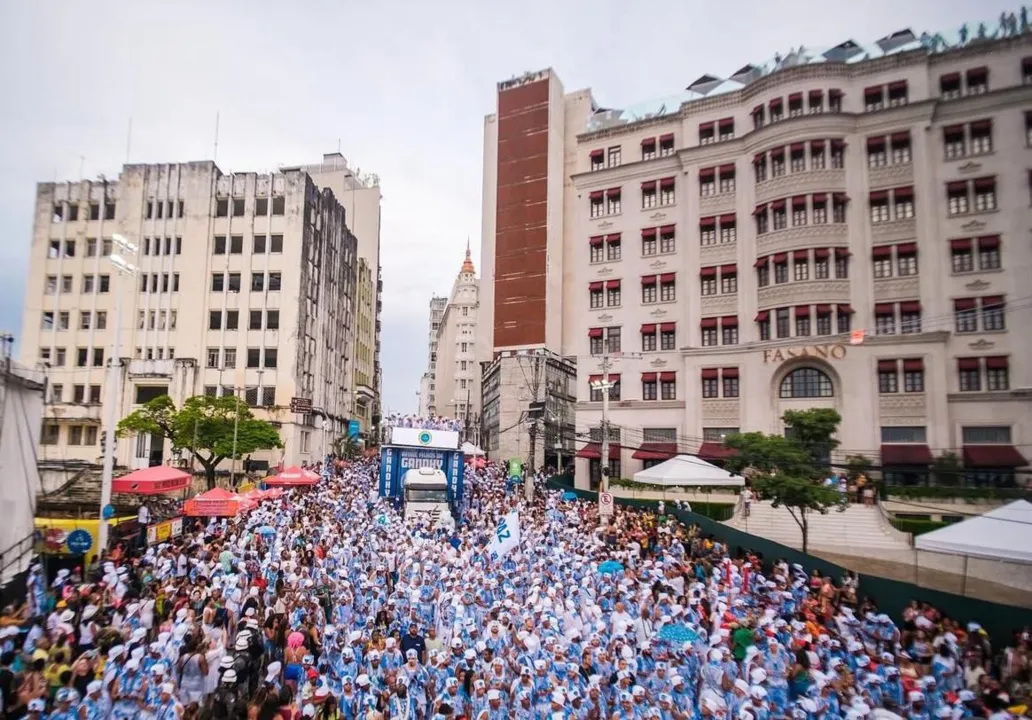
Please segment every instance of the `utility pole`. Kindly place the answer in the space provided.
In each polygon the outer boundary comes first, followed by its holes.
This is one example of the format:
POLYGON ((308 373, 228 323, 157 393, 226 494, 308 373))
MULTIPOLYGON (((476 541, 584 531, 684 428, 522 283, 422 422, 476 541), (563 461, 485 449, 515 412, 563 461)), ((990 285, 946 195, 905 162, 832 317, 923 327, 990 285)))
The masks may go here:
POLYGON ((234 407, 234 422, 233 445, 233 451, 231 467, 231 476, 230 485, 233 490, 236 486, 238 428, 240 407, 239 405, 240 401, 237 393, 238 389, 235 385, 233 394, 235 402, 234 407))
POLYGON ((97 537, 98 542, 97 555, 107 549, 109 531, 108 520, 104 515, 104 510, 111 501, 114 464, 114 450, 117 416, 117 404, 120 397, 119 386, 122 377, 121 352, 120 342, 121 338, 123 276, 135 277, 137 268, 129 261, 136 258, 138 247, 117 232, 112 237, 115 252, 108 257, 115 268, 115 301, 113 346, 108 361, 106 377, 106 398, 104 424, 104 434, 105 438, 102 473, 100 508, 97 537))
POLYGON ((539 418, 542 413, 535 411, 538 401, 538 396, 540 384, 540 364, 541 356, 535 353, 531 383, 532 398, 527 416, 530 421, 529 434, 530 446, 528 467, 525 473, 525 497, 528 503, 533 501, 534 491, 534 480, 537 432, 539 418))
POLYGON ((471 396, 472 378, 467 383, 467 395, 463 423, 463 433, 465 442, 469 442, 471 434, 469 425, 470 423, 470 410, 471 396))
POLYGON ((608 492, 609 488, 609 425, 608 416, 610 392, 609 372, 610 366, 608 329, 603 329, 603 351, 601 363, 602 379, 600 384, 602 388, 601 450, 600 465, 600 488, 602 492, 608 492))

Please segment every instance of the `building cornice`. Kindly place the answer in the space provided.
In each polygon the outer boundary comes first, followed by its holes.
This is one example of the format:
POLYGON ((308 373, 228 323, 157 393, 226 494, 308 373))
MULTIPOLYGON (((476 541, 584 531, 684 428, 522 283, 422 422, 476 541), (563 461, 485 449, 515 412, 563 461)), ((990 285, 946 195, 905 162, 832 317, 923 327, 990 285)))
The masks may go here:
POLYGON ((966 96, 952 100, 937 100, 929 122, 937 122, 964 121, 983 114, 990 113, 1023 105, 1027 106, 1032 100, 1032 85, 1017 85, 1000 88, 980 95, 966 96))
POLYGON ((899 68, 923 64, 938 65, 1032 44, 1032 35, 1026 33, 1018 36, 974 42, 966 46, 933 53, 924 48, 889 55, 854 64, 838 63, 810 64, 782 69, 764 76, 733 92, 682 102, 678 110, 664 115, 588 132, 577 135, 578 144, 636 133, 651 127, 679 123, 694 115, 704 114, 716 110, 747 105, 761 96, 766 96, 780 86, 795 84, 808 80, 825 79, 853 80, 899 68))
POLYGON ((987 41, 973 41, 969 44, 962 47, 951 48, 943 52, 929 54, 929 65, 938 65, 966 59, 973 56, 984 55, 987 51, 994 52, 1005 51, 1019 46, 1032 44, 1032 36, 1026 33, 1013 36, 1000 38, 994 38, 987 41), (991 48, 986 46, 991 44, 991 48))
MULTIPOLYGON (((849 334, 836 334, 838 335, 820 336, 796 337, 772 341, 755 342, 732 346, 698 347, 689 346, 681 348, 682 357, 696 357, 712 355, 738 355, 779 348, 819 345, 849 344, 849 334)), ((952 333, 944 330, 916 334, 887 336, 867 335, 862 343, 849 347, 860 348, 866 346, 876 347, 897 346, 904 344, 936 344, 945 345, 952 333)))
POLYGON ((676 153, 670 156, 648 160, 640 160, 601 170, 572 174, 570 178, 576 190, 581 191, 588 191, 606 188, 614 182, 623 182, 627 180, 657 178, 662 175, 677 174, 682 169, 676 153))
MULTIPOLYGON (((609 401, 609 407, 610 411, 614 410, 633 409, 644 410, 685 409, 686 405, 685 401, 681 400, 672 401, 670 400, 657 400, 653 401, 637 400, 623 400, 619 401, 609 401)), ((596 411, 601 412, 602 408, 602 402, 578 401, 575 408, 578 411, 596 411)))
POLYGON ((1008 402, 1028 402, 1032 397, 1032 388, 1021 388, 1005 391, 965 392, 947 393, 947 403, 985 403, 1008 402))

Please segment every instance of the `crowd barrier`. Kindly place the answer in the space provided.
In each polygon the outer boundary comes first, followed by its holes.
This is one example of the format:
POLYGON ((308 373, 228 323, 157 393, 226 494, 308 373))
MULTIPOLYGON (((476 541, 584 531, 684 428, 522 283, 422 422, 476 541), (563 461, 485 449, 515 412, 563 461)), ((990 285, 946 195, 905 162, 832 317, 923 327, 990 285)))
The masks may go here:
MULTIPOLYGON (((869 596, 881 610, 897 621, 913 599, 929 603, 943 614, 966 625, 970 621, 978 622, 990 636, 996 649, 1012 645, 1014 631, 1032 624, 1032 611, 1021 607, 991 602, 926 588, 910 583, 860 573, 858 600, 869 596)), ((696 513, 678 509, 668 502, 664 505, 666 514, 675 516, 681 524, 698 526, 703 534, 712 536, 728 546, 731 554, 747 551, 757 554, 767 563, 779 558, 801 565, 809 574, 816 568, 822 576, 828 576, 839 582, 849 571, 836 564, 755 535, 744 532, 696 513)), ((570 476, 554 476, 547 481, 547 485, 554 489, 574 492, 580 499, 597 502, 597 492, 576 489, 570 476)), ((614 497, 614 501, 619 505, 655 511, 658 502, 614 497)))

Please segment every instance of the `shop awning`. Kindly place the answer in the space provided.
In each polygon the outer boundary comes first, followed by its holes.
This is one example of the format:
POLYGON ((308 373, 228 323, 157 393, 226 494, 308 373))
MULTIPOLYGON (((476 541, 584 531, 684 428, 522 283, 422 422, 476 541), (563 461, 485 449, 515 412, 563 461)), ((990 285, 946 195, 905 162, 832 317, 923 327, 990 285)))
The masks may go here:
POLYGON ((673 442, 643 442, 637 450, 632 455, 633 459, 646 460, 666 460, 678 455, 677 443, 673 442))
POLYGON ((910 466, 917 465, 926 466, 930 465, 935 461, 927 444, 882 444, 880 448, 881 462, 882 466, 910 466))
POLYGON ((735 450, 724 447, 722 443, 714 442, 703 442, 696 454, 698 458, 709 459, 714 459, 721 460, 729 458, 735 454, 735 450))
POLYGON ((318 482, 319 478, 318 474, 303 469, 297 466, 287 467, 277 475, 266 479, 265 483, 267 487, 285 487, 310 486, 314 485, 318 482))
POLYGON ((186 501, 184 505, 184 514, 188 516, 213 517, 232 517, 237 515, 241 510, 246 508, 248 503, 245 499, 238 495, 222 488, 215 488, 186 501))
MULTIPOLYGON (((601 443, 590 442, 576 453, 576 457, 597 460, 601 458, 601 443)), ((620 460, 621 452, 621 446, 616 443, 609 443, 609 460, 620 460)))
POLYGON ((189 473, 167 466, 155 466, 133 472, 127 475, 112 480, 112 492, 145 495, 152 495, 179 491, 189 488, 192 477, 189 473))
POLYGON ((972 468, 1014 468, 1027 466, 1028 462, 1014 446, 1002 444, 989 444, 985 445, 963 445, 963 457, 965 466, 972 468))

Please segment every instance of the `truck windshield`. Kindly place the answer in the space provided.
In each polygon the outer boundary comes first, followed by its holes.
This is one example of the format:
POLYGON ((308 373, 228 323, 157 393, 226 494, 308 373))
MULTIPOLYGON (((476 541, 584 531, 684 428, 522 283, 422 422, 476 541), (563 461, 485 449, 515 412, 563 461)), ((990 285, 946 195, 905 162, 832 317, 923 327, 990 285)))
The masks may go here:
POLYGON ((416 503, 447 503, 447 492, 446 488, 406 488, 406 501, 416 503))

